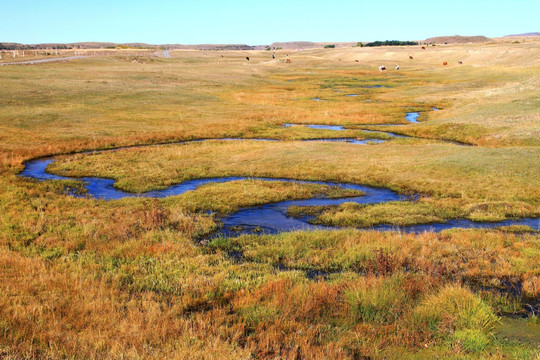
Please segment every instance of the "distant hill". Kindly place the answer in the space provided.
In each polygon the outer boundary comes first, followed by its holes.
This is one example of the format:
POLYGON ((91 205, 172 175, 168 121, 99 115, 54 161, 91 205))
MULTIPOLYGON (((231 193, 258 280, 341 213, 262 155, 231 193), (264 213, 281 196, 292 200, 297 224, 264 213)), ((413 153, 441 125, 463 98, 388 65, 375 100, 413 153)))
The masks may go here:
POLYGON ((442 36, 429 38, 424 41, 427 43, 436 43, 441 44, 448 43, 446 44, 475 43, 488 42, 492 40, 484 36, 464 36, 457 35, 453 36, 442 36))
POLYGON ((503 37, 519 37, 536 36, 540 36, 540 32, 531 32, 529 33, 525 33, 519 34, 507 35, 503 37))
POLYGON ((358 42, 319 42, 297 41, 291 42, 275 42, 269 45, 271 48, 294 49, 304 49, 323 48, 327 45, 335 45, 336 48, 343 47, 349 47, 356 46, 358 42))
POLYGON ((265 46, 251 46, 243 44, 199 44, 193 45, 171 44, 160 44, 160 45, 141 43, 122 43, 100 42, 87 42, 65 43, 53 43, 31 44, 27 44, 0 42, 0 49, 9 50, 40 49, 90 49, 109 48, 124 47, 150 49, 185 49, 208 50, 253 50, 267 47, 265 46))
POLYGON ((192 45, 170 44, 166 44, 162 45, 157 46, 169 49, 186 49, 207 50, 254 50, 258 47, 244 44, 198 44, 192 45))
POLYGON ((42 49, 88 49, 111 48, 122 47, 148 49, 168 49, 172 50, 177 49, 210 50, 263 50, 269 47, 273 48, 290 49, 304 49, 323 48, 327 45, 333 45, 337 48, 356 46, 357 42, 319 42, 296 41, 292 42, 275 42, 270 45, 260 45, 232 44, 194 44, 190 45, 178 44, 158 44, 134 43, 89 42, 61 43, 24 44, 4 42, 0 42, 0 49, 9 50, 42 49))
POLYGON ((14 50, 33 49, 49 49, 53 48, 64 49, 86 49, 109 48, 115 47, 122 45, 120 44, 105 42, 90 42, 68 43, 53 43, 31 44, 10 43, 6 42, 0 42, 0 49, 14 50))
POLYGON ((316 47, 316 43, 312 42, 304 41, 295 41, 293 42, 275 42, 270 45, 271 48, 296 49, 299 48, 312 48, 316 47))

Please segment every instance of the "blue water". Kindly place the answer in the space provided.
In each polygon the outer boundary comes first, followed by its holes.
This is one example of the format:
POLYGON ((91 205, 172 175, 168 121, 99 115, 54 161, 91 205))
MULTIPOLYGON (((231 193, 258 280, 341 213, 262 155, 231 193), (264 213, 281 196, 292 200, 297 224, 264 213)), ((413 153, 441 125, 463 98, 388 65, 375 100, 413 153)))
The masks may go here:
POLYGON ((372 130, 363 129, 360 131, 371 133, 376 133, 390 135, 388 136, 399 138, 407 138, 411 136, 397 134, 395 133, 382 131, 372 130))
MULTIPOLYGON (((343 131, 347 130, 344 126, 336 125, 329 125, 307 124, 294 124, 286 123, 283 127, 304 126, 310 128, 316 129, 320 129, 336 131, 343 131)), ((305 141, 342 141, 350 143, 360 144, 375 143, 381 143, 386 140, 376 139, 357 140, 350 138, 335 138, 333 139, 316 139, 302 140, 305 141)), ((388 135, 392 137, 401 138, 405 138, 410 136, 396 134, 391 132, 373 130, 361 129, 362 132, 384 134, 388 135)), ((392 125, 385 124, 384 125, 390 126, 392 125)))
POLYGON ((420 113, 418 112, 409 112, 411 113, 407 113, 405 119, 408 121, 412 123, 418 123, 418 121, 417 120, 420 115, 420 113))
MULTIPOLYGON (((345 142, 355 144, 383 143, 386 140, 376 139, 369 139, 359 140, 352 138, 331 138, 327 139, 314 139, 302 140, 305 141, 320 141, 341 142, 345 142)), ((329 125, 307 124, 292 124, 288 123, 283 125, 284 127, 303 126, 310 128, 316 129, 320 129, 336 131, 343 131, 347 129, 343 126, 335 125, 329 125)), ((361 129, 361 131, 369 133, 376 133, 390 135, 388 136, 399 138, 404 138, 409 137, 404 135, 400 135, 390 132, 371 130, 361 129)))
POLYGON ((337 125, 329 125, 309 124, 305 124, 307 125, 299 124, 292 124, 288 123, 283 125, 285 126, 283 127, 303 126, 305 126, 309 128, 318 129, 330 130, 337 131, 341 131, 346 130, 343 126, 337 125))
POLYGON ((359 140, 355 138, 329 138, 327 139, 314 139, 302 140, 304 141, 311 142, 315 141, 330 142, 344 142, 352 144, 363 145, 367 145, 373 143, 381 143, 385 142, 385 140, 377 139, 367 139, 359 140))

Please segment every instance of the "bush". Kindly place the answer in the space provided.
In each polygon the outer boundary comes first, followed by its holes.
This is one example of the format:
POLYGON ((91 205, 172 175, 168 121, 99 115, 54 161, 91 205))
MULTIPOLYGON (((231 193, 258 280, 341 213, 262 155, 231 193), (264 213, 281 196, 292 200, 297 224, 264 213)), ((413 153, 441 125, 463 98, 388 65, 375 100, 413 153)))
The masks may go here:
POLYGON ((335 48, 335 45, 333 44, 329 45, 325 45, 324 48, 335 48))

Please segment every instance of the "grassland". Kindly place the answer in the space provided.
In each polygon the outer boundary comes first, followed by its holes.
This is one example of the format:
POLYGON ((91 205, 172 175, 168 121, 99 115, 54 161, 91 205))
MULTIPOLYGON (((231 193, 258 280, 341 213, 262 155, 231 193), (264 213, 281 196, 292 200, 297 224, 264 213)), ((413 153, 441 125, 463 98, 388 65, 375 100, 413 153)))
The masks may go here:
POLYGON ((244 207, 296 198, 355 195, 325 186, 249 180, 208 185, 182 195, 158 200, 137 198, 108 201, 67 196, 66 185, 84 192, 80 181, 36 181, 17 177, 25 160, 40 156, 63 154, 48 170, 71 176, 98 176, 116 179, 115 186, 131 193, 158 189, 190 179, 225 176, 267 177, 350 182, 391 188, 403 194, 420 194, 418 201, 367 206, 347 204, 329 208, 299 208, 292 211, 316 214, 320 223, 361 227, 381 223, 417 223, 458 217, 481 221, 540 216, 540 55, 540 41, 516 44, 502 42, 419 48, 324 49, 289 54, 292 64, 285 64, 283 51, 273 60, 268 52, 231 52, 171 51, 172 59, 122 53, 68 62, 0 67, 0 358, 43 358, 354 359, 367 358, 531 359, 539 357, 537 332, 540 291, 540 235, 520 226, 489 230, 449 230, 441 233, 407 234, 346 229, 231 238, 208 238, 219 226, 219 217, 244 207), (386 135, 367 133, 361 129, 384 130, 415 136, 373 145, 295 141, 303 139, 342 137, 389 139, 386 135), (239 141, 212 141, 123 149, 118 151, 75 154, 80 151, 226 137, 273 138, 281 142, 239 141), (344 125, 348 130, 337 132, 298 127, 283 128, 284 123, 344 125), (419 124, 409 124, 403 117, 409 111, 420 111, 419 124), (377 65, 400 63, 401 70, 380 73, 377 65), (462 146, 439 141, 454 140, 474 145, 462 146))

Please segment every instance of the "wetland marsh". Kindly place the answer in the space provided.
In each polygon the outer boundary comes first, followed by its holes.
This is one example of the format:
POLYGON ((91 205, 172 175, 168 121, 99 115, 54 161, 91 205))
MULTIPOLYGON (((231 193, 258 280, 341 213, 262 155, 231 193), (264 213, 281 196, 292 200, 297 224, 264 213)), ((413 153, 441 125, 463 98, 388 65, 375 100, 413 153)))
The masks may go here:
POLYGON ((519 44, 502 42, 440 46, 427 51, 411 47, 316 49, 291 54, 292 63, 285 63, 285 52, 249 51, 169 51, 166 57, 117 55, 0 68, 0 275, 0 357, 77 358, 314 358, 411 358, 530 359, 539 356, 537 338, 540 297, 540 101, 540 40, 519 44), (400 71, 379 72, 380 63, 401 63, 400 71), (442 59, 462 58, 464 66, 440 66, 442 59))

